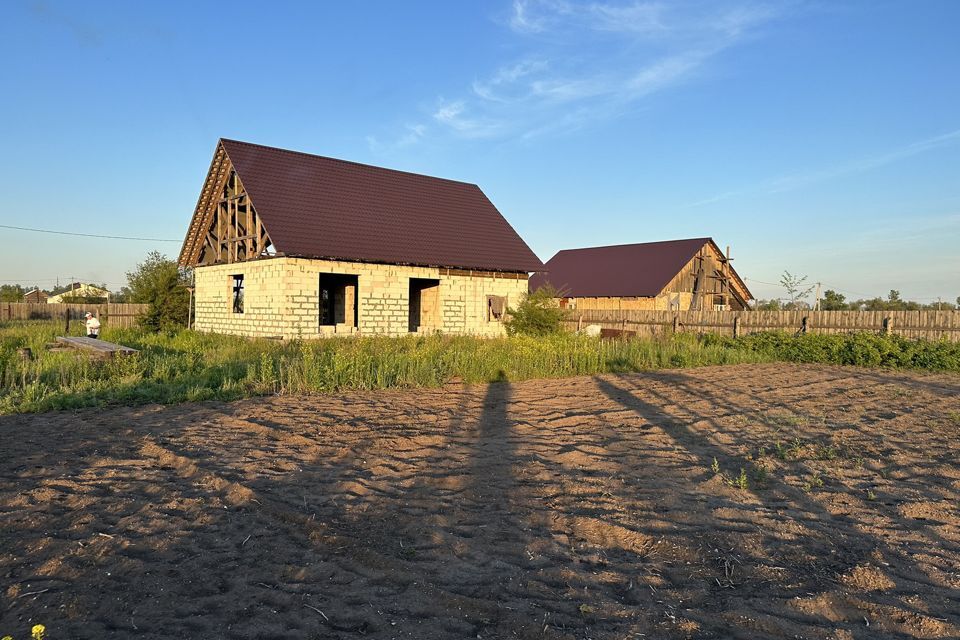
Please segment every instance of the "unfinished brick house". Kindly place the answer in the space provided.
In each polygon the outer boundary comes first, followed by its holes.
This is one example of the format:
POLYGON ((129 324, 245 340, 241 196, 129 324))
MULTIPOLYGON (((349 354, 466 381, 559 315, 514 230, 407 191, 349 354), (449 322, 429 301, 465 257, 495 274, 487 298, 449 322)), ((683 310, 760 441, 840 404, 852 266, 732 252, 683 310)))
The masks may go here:
POLYGON ((335 335, 432 333, 501 335, 506 306, 515 305, 527 290, 529 273, 543 268, 542 263, 476 185, 381 168, 319 156, 223 139, 219 141, 179 258, 179 265, 195 269, 195 328, 200 331, 280 338, 311 338, 335 335))
POLYGON ((546 263, 546 271, 533 276, 530 281, 531 292, 549 283, 560 293, 559 305, 573 309, 636 310, 694 310, 745 309, 753 296, 732 266, 728 251, 724 254, 710 237, 692 239, 565 250, 559 252, 546 263))

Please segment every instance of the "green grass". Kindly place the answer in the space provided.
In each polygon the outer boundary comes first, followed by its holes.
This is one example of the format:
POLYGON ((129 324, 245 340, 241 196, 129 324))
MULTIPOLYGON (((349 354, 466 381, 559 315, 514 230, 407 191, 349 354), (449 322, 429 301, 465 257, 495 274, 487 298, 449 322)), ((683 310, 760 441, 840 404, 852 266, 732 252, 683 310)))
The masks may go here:
POLYGON ((176 333, 150 333, 137 329, 106 329, 101 338, 140 349, 141 354, 100 362, 71 351, 50 352, 43 347, 63 331, 59 323, 30 322, 26 323, 0 323, 0 414, 121 404, 168 403, 214 399, 233 399, 260 394, 325 392, 343 389, 373 389, 407 387, 435 387, 456 379, 471 383, 621 372, 677 367, 766 361, 764 354, 704 343, 690 335, 668 340, 603 341, 566 334, 542 338, 508 337, 493 339, 442 336, 391 338, 333 338, 324 340, 279 342, 181 331, 176 333), (37 359, 24 363, 15 352, 20 347, 30 347, 37 359))
POLYGON ((960 371, 960 345, 908 342, 873 336, 815 336, 830 342, 825 348, 806 337, 758 334, 737 340, 707 336, 680 335, 658 340, 641 339, 605 341, 568 334, 537 338, 515 336, 495 339, 463 337, 346 338, 281 342, 186 332, 149 333, 139 329, 105 329, 102 338, 140 349, 139 355, 98 362, 72 351, 48 351, 43 346, 63 331, 59 322, 0 322, 0 414, 111 405, 130 405, 219 399, 226 400, 262 394, 326 392, 342 389, 374 389, 408 387, 435 387, 455 379, 470 383, 612 373, 721 364, 753 363, 783 360, 862 364, 863 354, 873 364, 874 351, 885 354, 876 365, 913 366, 960 371), (36 358, 26 363, 16 355, 17 348, 30 347, 36 358))

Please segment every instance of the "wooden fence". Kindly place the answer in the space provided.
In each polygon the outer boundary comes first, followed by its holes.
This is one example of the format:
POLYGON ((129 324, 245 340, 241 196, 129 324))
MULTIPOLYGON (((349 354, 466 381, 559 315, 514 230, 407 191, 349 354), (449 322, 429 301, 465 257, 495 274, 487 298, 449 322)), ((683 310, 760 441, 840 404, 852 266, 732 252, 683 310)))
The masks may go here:
POLYGON ((960 310, 932 311, 700 311, 579 310, 570 310, 564 326, 571 330, 593 324, 608 330, 632 332, 640 336, 654 336, 675 332, 712 333, 730 336, 766 331, 806 332, 817 333, 888 332, 909 338, 960 341, 960 310))
POLYGON ((0 307, 0 321, 9 320, 61 320, 66 322, 68 313, 71 321, 83 319, 86 312, 91 312, 98 316, 104 326, 119 327, 133 327, 136 323, 137 316, 146 311, 149 305, 143 304, 118 303, 100 304, 34 303, 11 303, 1 302, 0 307))

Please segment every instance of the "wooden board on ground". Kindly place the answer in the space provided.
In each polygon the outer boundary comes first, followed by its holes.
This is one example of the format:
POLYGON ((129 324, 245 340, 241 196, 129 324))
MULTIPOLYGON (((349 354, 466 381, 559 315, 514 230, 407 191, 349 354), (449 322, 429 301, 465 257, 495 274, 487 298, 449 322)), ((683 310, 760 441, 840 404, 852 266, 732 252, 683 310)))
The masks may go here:
POLYGON ((56 338, 57 342, 68 347, 85 351, 104 357, 112 357, 115 355, 130 355, 138 352, 137 350, 121 345, 87 337, 65 337, 61 336, 56 338))

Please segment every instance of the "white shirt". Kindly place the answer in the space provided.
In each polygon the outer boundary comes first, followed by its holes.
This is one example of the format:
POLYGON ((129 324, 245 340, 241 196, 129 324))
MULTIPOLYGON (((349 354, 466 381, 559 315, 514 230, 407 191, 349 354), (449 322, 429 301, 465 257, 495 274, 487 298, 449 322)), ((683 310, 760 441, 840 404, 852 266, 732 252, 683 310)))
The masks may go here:
POLYGON ((97 317, 91 317, 86 320, 86 326, 88 335, 93 335, 98 336, 101 324, 97 317))

